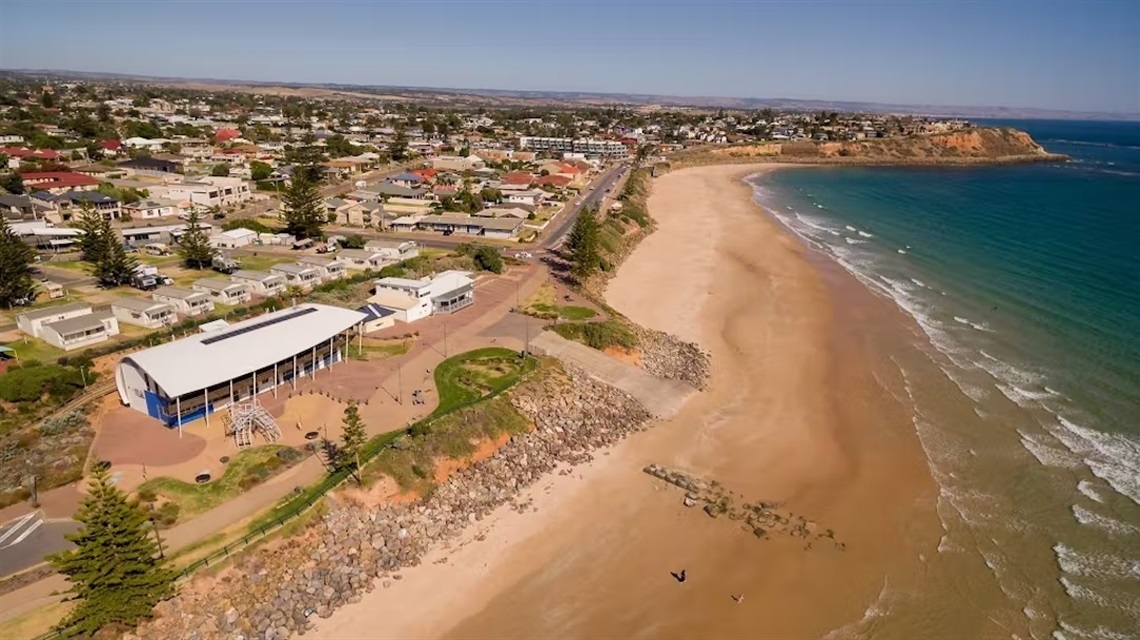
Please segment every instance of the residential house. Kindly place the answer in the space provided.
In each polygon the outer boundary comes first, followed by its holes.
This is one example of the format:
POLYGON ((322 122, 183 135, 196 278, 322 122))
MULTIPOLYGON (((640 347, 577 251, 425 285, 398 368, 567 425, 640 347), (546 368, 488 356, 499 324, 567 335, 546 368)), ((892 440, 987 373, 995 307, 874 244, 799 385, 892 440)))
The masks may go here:
POLYGON ((510 172, 503 175, 500 181, 500 188, 510 189, 511 188, 525 189, 535 182, 535 176, 528 172, 510 172))
POLYGON ((116 300, 111 303, 111 311, 120 323, 125 323, 152 329, 171 325, 176 322, 176 315, 175 308, 169 304, 146 299, 129 297, 116 300))
POLYGON ((196 316, 211 312, 214 308, 214 303, 209 294, 199 291, 171 286, 163 286, 152 292, 152 298, 159 302, 164 302, 173 306, 180 315, 189 316, 196 316))
POLYGON ((465 157, 457 156, 438 156, 431 159, 431 164, 433 169, 448 171, 468 171, 483 168, 485 164, 484 160, 478 156, 469 156, 465 157))
POLYGON ((528 219, 532 212, 517 206, 503 206, 501 207, 489 207, 473 214, 474 216, 487 217, 513 217, 522 220, 528 219))
POLYGON ((119 326, 116 317, 109 312, 95 312, 88 314, 43 324, 40 331, 40 339, 57 348, 67 351, 83 348, 106 341, 111 337, 119 334, 119 326))
POLYGON ((232 281, 245 285, 253 294, 263 297, 274 297, 284 293, 286 285, 286 279, 282 274, 251 270, 239 270, 230 275, 232 281))
POLYGON ((162 191, 166 198, 177 201, 186 208, 196 205, 205 209, 219 208, 242 203, 252 198, 252 194, 245 182, 236 178, 204 176, 195 180, 155 187, 152 192, 162 191))
POLYGON ((394 185, 406 188, 413 188, 421 185, 425 181, 420 176, 409 172, 405 172, 392 177, 389 181, 394 185))
POLYGON ((250 298, 250 289, 244 283, 220 278, 203 278, 195 281, 192 285, 194 291, 207 294, 216 304, 235 305, 247 302, 250 298))
POLYGON ((541 187, 546 187, 565 188, 569 186, 573 183, 573 179, 569 176, 560 174, 549 174, 551 175, 541 176, 534 182, 541 187))
POLYGON ((147 200, 130 204, 126 204, 122 206, 124 214, 134 220, 142 220, 153 219, 176 216, 183 212, 175 203, 168 201, 161 201, 147 200))
POLYGON ((33 198, 52 208, 54 217, 59 218, 54 222, 67 222, 78 216, 84 206, 89 205, 106 219, 113 220, 121 219, 122 209, 118 200, 95 191, 69 191, 55 195, 40 190, 32 194, 33 198))
POLYGON ((104 140, 99 142, 99 146, 104 156, 108 156, 112 157, 120 155, 122 152, 123 145, 121 141, 117 140, 104 140))
POLYGON ((119 168, 127 171, 132 174, 148 176, 155 176, 160 177, 170 174, 177 173, 180 167, 178 163, 168 160, 157 158, 144 156, 128 160, 118 163, 119 168))
POLYGON ((387 261, 401 261, 410 259, 419 255, 417 243, 412 241, 390 240, 368 240, 365 245, 365 250, 378 253, 387 261))
POLYGON ((122 141, 123 145, 128 147, 153 151, 160 151, 164 145, 169 144, 172 140, 158 138, 156 139, 149 139, 141 137, 131 137, 122 141))
POLYGON ((427 188, 421 186, 415 187, 408 187, 386 181, 360 189, 361 192, 372 194, 371 199, 378 199, 381 197, 395 197, 411 199, 421 199, 426 197, 429 192, 427 188))
POLYGON ((16 315, 17 328, 25 334, 39 338, 43 325, 91 314, 93 310, 90 304, 79 302, 74 302, 20 313, 16 315))
POLYGON ((335 258, 326 258, 318 256, 303 256, 298 260, 298 264, 316 269, 322 282, 326 282, 342 278, 347 274, 347 269, 345 263, 335 258))
POLYGON ((20 195, 0 194, 0 212, 10 221, 35 221, 42 220, 53 211, 53 207, 46 202, 35 200, 26 195, 20 195))
MULTIPOLYGON (((177 224, 127 228, 121 229, 120 234, 124 237, 124 242, 130 246, 142 246, 156 243, 167 244, 176 243, 190 226, 186 222, 177 224)), ((210 223, 199 222, 196 226, 204 230, 208 235, 214 227, 210 223)))
POLYGON ((285 281, 288 286, 296 286, 306 290, 311 288, 321 282, 321 272, 317 269, 311 266, 297 263, 285 263, 272 266, 270 272, 284 277, 285 281))
POLYGON ((356 270, 379 269, 389 263, 380 252, 371 251, 366 249, 342 249, 338 254, 338 260, 344 263, 348 269, 356 270))
POLYGON ((445 214, 419 217, 406 217, 393 222, 392 229, 401 230, 417 230, 434 231, 446 233, 457 233, 494 238, 507 239, 516 237, 523 226, 524 221, 511 217, 499 217, 491 218, 462 215, 445 214))
POLYGON ((541 205, 545 199, 547 195, 544 191, 538 190, 525 190, 527 191, 508 192, 504 192, 507 202, 515 204, 522 204, 536 207, 541 205))
POLYGON ((18 169, 21 165, 22 161, 29 160, 38 160, 52 162, 59 162, 60 156, 56 151, 48 149, 42 150, 37 150, 22 146, 20 147, 0 147, 0 154, 4 155, 8 157, 8 168, 13 169, 18 169))
POLYGON ((242 228, 235 228, 210 236, 209 239, 210 245, 215 248, 225 248, 230 249, 248 246, 256 243, 258 237, 258 233, 250 229, 242 228))
POLYGON ((416 216, 429 214, 432 210, 433 201, 398 197, 390 197, 384 203, 383 208, 384 212, 396 216, 416 216))
POLYGON ((71 191, 84 191, 97 189, 100 181, 93 177, 75 172, 67 171, 55 171, 53 172, 27 172, 20 175, 21 179, 26 189, 30 191, 42 191, 54 194, 60 194, 71 191))

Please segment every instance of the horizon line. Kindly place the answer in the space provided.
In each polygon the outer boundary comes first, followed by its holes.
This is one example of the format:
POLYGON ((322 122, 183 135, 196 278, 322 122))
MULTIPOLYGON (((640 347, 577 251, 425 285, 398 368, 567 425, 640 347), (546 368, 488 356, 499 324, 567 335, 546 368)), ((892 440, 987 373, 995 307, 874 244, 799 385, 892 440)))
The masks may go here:
MULTIPOLYGON (((0 67, 0 71, 27 75, 36 73, 65 75, 118 76, 140 80, 214 81, 238 84, 252 84, 270 86, 285 86, 294 85, 314 87, 330 86, 387 89, 422 90, 440 92, 468 93, 487 92, 523 94, 551 94, 654 98, 662 98, 676 100, 743 100, 761 102, 800 102, 833 104, 865 105, 884 108, 897 107, 916 109, 928 108, 948 110, 1007 110, 1030 111, 1059 114, 1114 116, 1140 121, 1140 112, 1071 110, 1042 107, 985 105, 981 106, 902 103, 836 99, 772 97, 718 96, 684 94, 628 93, 605 91, 521 89, 511 89, 467 87, 451 87, 424 85, 395 85, 329 82, 274 80, 261 80, 217 77, 152 75, 129 72, 107 71, 85 71, 69 69, 36 69, 0 67)), ((738 109, 742 108, 692 104, 688 105, 678 104, 672 106, 686 106, 704 108, 738 109)), ((991 116, 974 116, 985 118, 991 116)))

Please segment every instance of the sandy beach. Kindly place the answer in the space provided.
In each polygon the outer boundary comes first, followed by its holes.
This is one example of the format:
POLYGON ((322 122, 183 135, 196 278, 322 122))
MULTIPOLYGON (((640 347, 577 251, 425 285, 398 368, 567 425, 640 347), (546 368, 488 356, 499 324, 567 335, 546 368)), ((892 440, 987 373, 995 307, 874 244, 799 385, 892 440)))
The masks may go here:
POLYGON ((424 563, 317 624, 316 638, 660 637, 841 637, 873 618, 876 602, 887 589, 904 590, 924 571, 920 555, 936 548, 940 531, 934 508, 936 490, 914 432, 909 408, 891 390, 899 371, 889 358, 901 342, 903 319, 892 305, 871 295, 842 271, 804 249, 756 206, 742 177, 774 166, 736 166, 685 169, 656 179, 649 205, 660 228, 640 245, 608 287, 607 301, 634 321, 697 342, 712 352, 712 382, 676 415, 627 440, 568 475, 554 475, 529 490, 537 512, 516 513, 504 508, 473 527, 460 543, 431 554, 424 563), (843 545, 806 547, 801 539, 773 536, 761 541, 726 518, 715 519, 682 505, 682 493, 640 472, 652 462, 717 481, 746 500, 776 502, 832 531, 843 545), (689 579, 680 585, 668 573, 685 568, 689 579))

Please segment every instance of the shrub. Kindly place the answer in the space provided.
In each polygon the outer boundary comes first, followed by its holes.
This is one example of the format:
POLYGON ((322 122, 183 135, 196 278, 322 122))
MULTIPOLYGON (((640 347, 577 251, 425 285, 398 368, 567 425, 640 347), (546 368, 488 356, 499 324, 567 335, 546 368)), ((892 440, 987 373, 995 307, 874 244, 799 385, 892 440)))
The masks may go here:
POLYGON ((565 338, 583 343, 592 348, 602 350, 612 347, 618 347, 629 349, 636 347, 637 343, 636 336, 624 326, 614 320, 597 323, 564 323, 555 326, 551 329, 565 338))
POLYGON ((86 416, 82 410, 77 409, 61 416, 49 418, 44 421, 40 428, 40 433, 45 436, 53 436, 77 430, 87 426, 87 420, 86 416))
POLYGON ((55 364, 51 365, 42 365, 30 363, 10 368, 0 379, 0 399, 10 402, 28 402, 41 399, 45 393, 57 400, 65 400, 83 387, 83 376, 79 370, 55 364))
POLYGON ((154 518, 157 523, 162 526, 169 526, 173 524, 178 520, 180 513, 180 507, 177 503, 171 502, 166 502, 157 508, 154 513, 154 518))

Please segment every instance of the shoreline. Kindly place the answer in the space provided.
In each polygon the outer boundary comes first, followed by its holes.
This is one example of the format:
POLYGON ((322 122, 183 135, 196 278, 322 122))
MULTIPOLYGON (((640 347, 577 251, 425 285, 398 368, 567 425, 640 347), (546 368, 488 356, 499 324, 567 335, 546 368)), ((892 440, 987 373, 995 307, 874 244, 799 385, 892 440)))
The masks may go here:
MULTIPOLYGON (((904 507, 932 485, 912 431, 885 446, 878 434, 861 433, 857 426, 870 401, 896 424, 906 417, 862 377, 856 410, 818 399, 838 375, 834 357, 848 358, 850 349, 833 347, 835 310, 827 299, 823 277, 803 252, 808 251, 755 204, 744 177, 775 168, 772 163, 701 168, 667 174, 656 181, 649 207, 660 228, 641 242, 607 288, 607 300, 637 324, 669 332, 714 351, 711 388, 690 400, 678 415, 597 453, 594 462, 542 479, 518 498, 533 501, 539 514, 519 514, 502 507, 465 533, 459 543, 427 554, 421 567, 317 624, 317 637, 425 637, 630 635, 645 629, 690 634, 709 625, 697 608, 718 619, 723 592, 702 594, 703 608, 681 602, 665 571, 670 557, 682 556, 693 573, 725 575, 758 599, 778 596, 783 588, 771 581, 777 571, 791 579, 805 571, 863 586, 828 595, 831 620, 791 605, 778 622, 767 612, 769 634, 822 633, 858 618, 882 588, 879 570, 868 571, 864 551, 843 556, 806 553, 784 539, 760 543, 729 525, 680 506, 679 496, 640 472, 646 464, 660 463, 720 481, 749 499, 776 500, 812 516, 858 546, 877 546, 875 566, 883 559, 882 526, 858 532, 859 511, 853 512, 843 485, 871 475, 857 504, 899 493, 895 515, 881 518, 896 536, 911 527, 899 517, 904 507), (768 279, 769 291, 791 298, 768 300, 758 317, 745 301, 757 277, 768 279), (760 575, 741 571, 739 557, 754 557, 769 569, 760 575), (888 462, 890 454, 906 461, 891 464, 900 474, 867 473, 867 467, 888 462), (743 247, 740 243, 759 242, 771 249, 769 262, 757 265, 755 246, 743 247), (659 266, 666 255, 674 275, 664 290, 659 266), (754 379, 744 401, 732 384, 741 378, 754 379), (704 197, 709 203, 698 212, 687 208, 704 197), (914 478, 913 483, 897 483, 897 475, 914 478), (703 228, 704 240, 690 243, 703 228)), ((747 637, 747 614, 714 623, 727 635, 747 637)))

